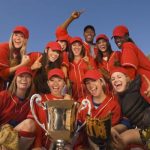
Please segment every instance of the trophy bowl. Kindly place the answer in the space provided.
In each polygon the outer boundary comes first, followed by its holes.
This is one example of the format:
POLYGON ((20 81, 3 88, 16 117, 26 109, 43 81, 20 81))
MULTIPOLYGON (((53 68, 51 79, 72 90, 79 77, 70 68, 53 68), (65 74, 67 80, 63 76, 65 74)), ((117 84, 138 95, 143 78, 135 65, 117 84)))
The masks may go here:
MULTIPOLYGON (((42 100, 40 95, 39 94, 35 94, 31 97, 30 102, 31 111, 35 119, 35 120, 46 133, 47 136, 54 142, 56 142, 56 145, 59 147, 64 147, 64 146, 66 142, 70 142, 73 136, 76 129, 76 122, 77 106, 77 102, 75 102, 72 100, 63 100, 65 99, 59 100, 51 100, 47 101, 42 104, 41 101, 42 100), (46 124, 39 122, 34 110, 34 104, 37 104, 42 109, 46 111, 46 118, 47 116, 46 122, 47 122, 46 124)), ((64 148, 59 148, 62 149, 64 148)))

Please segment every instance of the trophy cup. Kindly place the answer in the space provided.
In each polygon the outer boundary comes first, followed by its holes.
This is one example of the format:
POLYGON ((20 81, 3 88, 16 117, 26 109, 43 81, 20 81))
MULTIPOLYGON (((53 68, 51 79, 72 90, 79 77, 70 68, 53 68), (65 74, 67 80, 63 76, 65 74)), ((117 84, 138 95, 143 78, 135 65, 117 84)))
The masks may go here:
POLYGON ((77 102, 75 102, 72 100, 56 100, 46 101, 43 105, 41 102, 41 97, 39 94, 35 94, 31 97, 30 102, 31 111, 35 119, 35 120, 46 133, 47 136, 55 143, 56 143, 56 149, 59 150, 63 150, 66 142, 70 142, 74 134, 76 126, 76 120, 77 106, 77 102), (39 121, 35 113, 34 108, 34 102, 40 107, 44 110, 46 111, 47 117, 47 123, 46 125, 40 122, 39 121))

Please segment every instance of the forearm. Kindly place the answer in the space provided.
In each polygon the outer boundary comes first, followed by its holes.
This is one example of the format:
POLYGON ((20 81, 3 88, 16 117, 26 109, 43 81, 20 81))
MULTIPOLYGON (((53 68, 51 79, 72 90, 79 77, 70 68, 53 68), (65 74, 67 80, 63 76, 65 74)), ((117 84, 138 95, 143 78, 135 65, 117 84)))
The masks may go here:
POLYGON ((126 126, 123 124, 118 124, 112 127, 114 128, 114 129, 120 133, 121 133, 127 130, 128 129, 127 126, 126 126))
POLYGON ((68 19, 67 19, 60 25, 62 28, 67 30, 68 27, 74 19, 71 15, 68 19))

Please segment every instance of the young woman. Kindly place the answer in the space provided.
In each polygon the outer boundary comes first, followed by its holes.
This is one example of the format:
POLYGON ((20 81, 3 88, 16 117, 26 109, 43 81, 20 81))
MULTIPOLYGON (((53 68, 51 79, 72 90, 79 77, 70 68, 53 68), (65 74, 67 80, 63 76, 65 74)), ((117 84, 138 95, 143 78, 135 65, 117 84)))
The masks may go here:
POLYGON ((91 69, 95 69, 96 67, 96 65, 93 58, 89 56, 90 57, 85 57, 85 51, 82 40, 80 37, 75 37, 70 40, 69 63, 69 78, 71 82, 72 88, 72 96, 75 101, 78 101, 79 98, 83 97, 87 94, 85 88, 86 87, 82 84, 82 80, 83 76, 87 70, 91 69))
POLYGON ((2 90, 6 89, 7 85, 10 80, 11 83, 13 76, 13 75, 16 70, 17 69, 22 66, 24 66, 28 64, 30 60, 29 56, 26 55, 26 51, 27 43, 29 36, 29 32, 27 28, 23 26, 16 26, 13 30, 12 34, 10 38, 9 42, 5 43, 1 43, 0 46, 0 82, 0 90, 2 90))
MULTIPOLYGON (((88 115, 91 120, 93 119, 93 123, 91 121, 91 125, 94 123, 94 120, 98 122, 99 119, 104 119, 107 115, 111 113, 112 114, 111 123, 112 126, 116 125, 119 121, 121 116, 121 111, 120 106, 117 99, 113 96, 110 94, 106 92, 106 84, 102 75, 98 70, 88 70, 83 77, 83 80, 82 80, 86 87, 90 95, 85 97, 81 99, 81 104, 78 115, 78 124, 80 125, 84 125, 82 124, 86 123, 86 128, 87 130, 90 125, 87 121, 88 121, 88 115), (82 104, 84 100, 88 100, 89 105, 83 106, 83 104, 82 104)), ((100 146, 102 148, 107 143, 110 138, 110 134, 106 135, 108 137, 104 140, 100 134, 99 134, 97 139, 95 138, 97 133, 99 133, 100 129, 96 129, 98 130, 93 131, 93 138, 89 133, 90 131, 87 132, 89 141, 91 142, 89 143, 96 146, 96 147, 100 146), (96 143, 97 145, 97 146, 94 144, 92 143, 96 143)), ((87 148, 87 145, 88 141, 84 139, 86 139, 86 134, 81 132, 81 133, 78 139, 77 140, 76 147, 82 147, 87 148), (84 137, 84 138, 82 137, 83 135, 84 137)), ((107 132, 107 127, 110 128, 106 125, 105 127, 101 124, 102 130, 103 132, 107 132)), ((94 129, 94 125, 92 128, 94 129)), ((104 133, 103 136, 105 137, 104 133)), ((90 149, 92 149, 91 146, 90 149)))
POLYGON ((117 51, 113 51, 110 44, 108 37, 104 34, 99 34, 96 38, 96 43, 98 51, 96 57, 97 68, 100 69, 101 73, 104 75, 105 79, 109 80, 110 78, 110 72, 115 66, 119 66, 120 64, 121 52, 117 51))
POLYGON ((113 70, 111 74, 111 81, 115 91, 117 93, 121 107, 123 115, 123 118, 121 122, 117 125, 112 128, 112 134, 114 145, 117 150, 123 150, 129 144, 146 144, 146 143, 150 138, 150 128, 149 130, 150 124, 149 118, 150 110, 150 105, 147 101, 142 95, 141 90, 140 92, 141 86, 141 81, 142 83, 141 77, 139 74, 133 81, 132 76, 132 75, 127 69, 120 67, 118 67, 113 70))
MULTIPOLYGON (((49 88, 47 84, 47 74, 49 70, 56 68, 62 68, 63 64, 62 59, 62 53, 61 55, 62 49, 59 43, 57 42, 48 42, 45 48, 44 53, 36 56, 38 60, 39 61, 35 61, 34 65, 35 65, 34 69, 35 75, 34 81, 35 85, 35 89, 37 93, 41 94, 42 93, 50 93, 49 88)), ((32 66, 33 68, 33 65, 32 66)))
MULTIPOLYGON (((42 104, 47 101, 54 100, 70 99, 72 98, 68 95, 63 96, 62 94, 62 90, 65 84, 65 76, 62 70, 57 68, 53 69, 51 69, 48 73, 48 79, 47 83, 49 88, 51 92, 46 94, 41 94, 42 100, 41 102, 42 104)), ((49 149, 51 143, 47 136, 45 136, 45 131, 39 127, 34 119, 33 115, 30 112, 27 118, 28 118, 17 127, 19 131, 23 131, 25 132, 27 136, 32 135, 32 137, 35 136, 35 134, 33 133, 37 132, 35 141, 34 146, 35 150, 42 149, 40 148, 44 147, 47 149, 49 149)), ((45 110, 44 110, 36 105, 35 108, 35 112, 37 117, 40 122, 45 124, 46 126, 46 122, 47 118, 45 110)))
MULTIPOLYGON (((95 33, 95 28, 91 25, 87 25, 86 27, 85 25, 83 36, 84 34, 84 37, 85 41, 83 42, 87 57, 88 56, 93 56, 91 57, 95 58, 97 50, 96 46, 93 41, 94 41, 95 33)), ((80 15, 84 12, 82 11, 76 11, 72 12, 71 16, 56 29, 56 37, 58 38, 62 36, 68 37, 67 38, 69 42, 72 37, 68 34, 67 30, 68 26, 72 23, 71 22, 80 17, 80 15)))
POLYGON ((145 99, 147 96, 150 97, 150 87, 148 90, 147 88, 147 84, 146 84, 144 79, 142 75, 146 75, 149 80, 150 78, 150 62, 148 58, 144 54, 137 46, 130 37, 129 35, 129 31, 127 27, 122 25, 118 25, 120 26, 116 26, 113 31, 113 37, 118 48, 120 48, 122 53, 121 58, 121 65, 125 67, 129 70, 132 75, 132 79, 133 78, 138 74, 140 74, 142 78, 142 89, 144 89, 145 93, 145 97, 144 95, 145 99))
POLYGON ((14 78, 8 90, 1 91, 0 94, 0 122, 1 130, 0 135, 1 133, 1 140, 0 138, 1 143, 0 145, 6 145, 11 147, 12 145, 13 147, 18 144, 16 143, 19 141, 14 142, 16 138, 15 137, 18 135, 13 131, 13 127, 15 127, 26 118, 30 110, 30 97, 33 93, 34 88, 32 80, 32 72, 30 68, 25 66, 21 67, 16 70, 14 78), (8 129, 11 128, 11 130, 8 129), (12 136, 15 135, 17 135, 16 136, 12 136))

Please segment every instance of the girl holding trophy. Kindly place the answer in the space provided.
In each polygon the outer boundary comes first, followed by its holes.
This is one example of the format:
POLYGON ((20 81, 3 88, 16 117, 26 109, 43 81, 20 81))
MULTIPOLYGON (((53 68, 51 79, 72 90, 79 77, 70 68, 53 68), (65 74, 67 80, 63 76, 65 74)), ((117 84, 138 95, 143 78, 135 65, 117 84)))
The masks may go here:
POLYGON ((78 124, 81 126, 85 125, 86 129, 86 132, 84 131, 79 133, 79 135, 78 139, 76 143, 76 149, 80 148, 89 149, 89 145, 87 145, 87 144, 89 140, 90 148, 91 149, 94 147, 99 147, 102 149, 107 147, 107 143, 109 143, 110 137, 110 129, 111 125, 113 126, 118 123, 121 116, 121 111, 120 106, 116 98, 107 92, 106 87, 107 89, 106 84, 101 73, 97 70, 90 70, 85 73, 83 80, 82 80, 86 87, 90 95, 81 100, 81 105, 79 109, 78 118, 78 124))
MULTIPOLYGON (((41 95, 41 100, 39 105, 43 105, 46 101, 52 101, 65 99, 70 100, 71 98, 71 96, 67 94, 66 95, 62 95, 62 91, 64 86, 65 86, 65 76, 62 70, 57 68, 53 69, 48 72, 48 79, 47 83, 50 90, 50 93, 44 94, 41 95)), ((29 134, 35 137, 35 140, 33 146, 35 150, 41 149, 43 148, 48 149, 52 147, 51 142, 49 138, 45 134, 46 131, 41 128, 37 123, 35 117, 32 113, 29 113, 29 114, 26 120, 22 122, 18 128, 22 131, 25 131, 29 136, 29 134)), ((35 115, 36 115, 38 120, 46 126, 47 126, 47 116, 46 111, 41 108, 37 105, 34 105, 35 115)))

